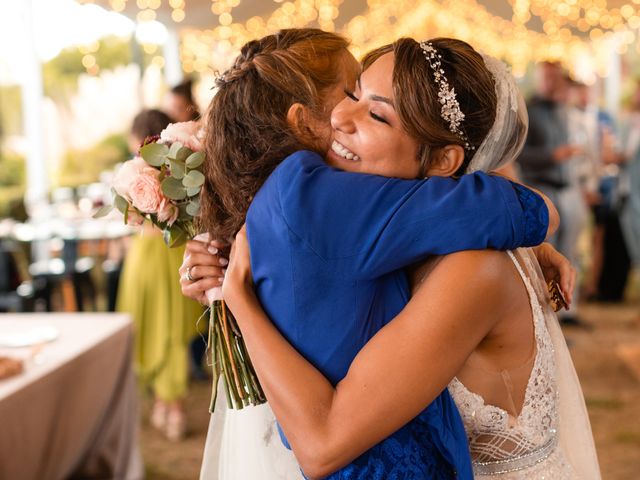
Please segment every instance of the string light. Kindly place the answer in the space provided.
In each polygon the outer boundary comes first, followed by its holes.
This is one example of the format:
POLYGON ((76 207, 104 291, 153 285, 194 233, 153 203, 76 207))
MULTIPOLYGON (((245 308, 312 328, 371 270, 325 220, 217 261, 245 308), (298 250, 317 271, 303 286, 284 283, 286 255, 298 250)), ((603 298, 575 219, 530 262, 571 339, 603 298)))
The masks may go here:
MULTIPOLYGON (((352 52, 358 57, 370 49, 392 41, 401 36, 408 36, 419 39, 440 36, 452 36, 468 41, 480 50, 503 59, 509 63, 516 75, 522 75, 530 63, 544 59, 561 61, 571 69, 577 58, 593 58, 594 70, 605 73, 611 49, 610 40, 615 37, 619 52, 635 45, 640 24, 640 0, 629 0, 610 7, 606 0, 507 0, 512 9, 512 18, 508 19, 492 14, 477 0, 367 0, 367 11, 347 21, 340 31, 352 40, 352 52), (532 29, 535 23, 542 25, 543 33, 532 29)), ((210 8, 213 16, 217 17, 217 26, 207 30, 185 29, 181 31, 181 57, 191 71, 212 71, 226 68, 244 43, 251 39, 269 34, 283 28, 314 26, 335 32, 343 0, 273 0, 274 11, 264 17, 253 16, 243 23, 236 22, 232 10, 241 4, 241 0, 211 0, 210 8), (224 48, 211 47, 223 44, 224 48)), ((135 0, 140 20, 153 20, 163 0, 135 0)), ((172 10, 171 19, 178 24, 186 18, 186 3, 194 0, 166 0, 172 10)), ((110 8, 121 12, 131 0, 109 0, 110 8)), ((588 62, 582 61, 582 69, 587 70, 588 62)), ((82 3, 93 3, 93 0, 78 0, 82 3)))

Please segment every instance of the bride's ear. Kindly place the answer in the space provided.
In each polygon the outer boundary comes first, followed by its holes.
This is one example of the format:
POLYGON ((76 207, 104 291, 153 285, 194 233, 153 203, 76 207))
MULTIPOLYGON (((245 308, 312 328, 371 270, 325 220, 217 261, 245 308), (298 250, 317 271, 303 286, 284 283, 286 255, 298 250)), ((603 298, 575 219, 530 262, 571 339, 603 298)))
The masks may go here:
POLYGON ((441 148, 434 152, 433 153, 433 159, 429 167, 426 172, 427 177, 435 176, 450 177, 461 167, 464 162, 464 148, 461 146, 452 144, 441 148))

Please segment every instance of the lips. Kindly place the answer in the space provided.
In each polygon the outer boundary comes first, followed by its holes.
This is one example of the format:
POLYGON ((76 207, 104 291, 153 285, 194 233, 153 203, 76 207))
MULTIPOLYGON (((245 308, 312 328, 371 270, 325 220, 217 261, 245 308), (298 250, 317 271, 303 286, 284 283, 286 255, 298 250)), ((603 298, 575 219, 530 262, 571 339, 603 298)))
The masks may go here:
POLYGON ((342 158, 353 161, 359 161, 360 157, 348 149, 338 141, 334 140, 331 146, 331 150, 342 158))

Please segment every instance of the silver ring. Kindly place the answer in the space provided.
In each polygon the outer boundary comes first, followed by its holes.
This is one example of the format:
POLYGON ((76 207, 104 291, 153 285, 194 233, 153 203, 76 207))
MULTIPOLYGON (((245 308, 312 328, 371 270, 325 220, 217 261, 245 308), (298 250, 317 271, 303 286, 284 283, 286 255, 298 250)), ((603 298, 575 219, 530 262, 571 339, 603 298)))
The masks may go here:
POLYGON ((190 271, 191 267, 187 267, 186 273, 185 276, 186 279, 191 282, 194 282, 195 280, 191 275, 190 271))

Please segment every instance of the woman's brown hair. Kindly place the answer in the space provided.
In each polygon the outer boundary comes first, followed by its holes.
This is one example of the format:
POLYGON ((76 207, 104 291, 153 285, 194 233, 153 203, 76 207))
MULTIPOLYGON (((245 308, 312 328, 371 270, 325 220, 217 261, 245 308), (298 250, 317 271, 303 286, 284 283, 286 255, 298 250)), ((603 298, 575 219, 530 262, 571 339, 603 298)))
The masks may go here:
POLYGON ((278 164, 287 156, 302 148, 313 149, 318 143, 311 131, 298 132, 297 137, 287 122, 287 114, 294 103, 301 103, 315 119, 328 119, 330 113, 324 106, 323 95, 334 87, 341 75, 341 56, 347 53, 348 41, 339 35, 317 29, 288 29, 245 44, 235 62, 216 82, 218 89, 210 104, 206 119, 205 155, 207 159, 203 167, 206 179, 201 196, 201 229, 210 232, 214 238, 228 239, 233 237, 243 224, 251 200, 278 164))
MULTIPOLYGON (((401 38, 395 42, 369 52, 362 61, 364 71, 383 54, 394 52, 394 67, 392 83, 396 110, 405 130, 421 144, 417 155, 421 166, 421 172, 425 172, 429 166, 432 151, 453 144, 464 146, 464 141, 457 135, 451 132, 447 123, 441 116, 438 95, 439 84, 435 82, 432 69, 425 57, 419 43, 409 38, 401 38)), ((497 99, 493 77, 486 67, 480 54, 468 44, 460 40, 447 38, 438 38, 429 41, 441 56, 441 62, 450 86, 454 88, 461 111, 466 115, 460 127, 468 139, 469 144, 477 149, 488 133, 495 120, 497 99)), ((476 150, 466 149, 464 163, 456 174, 464 173, 476 150)))

